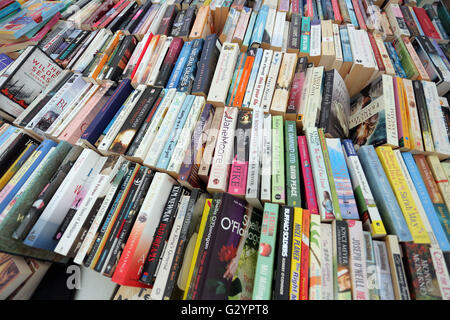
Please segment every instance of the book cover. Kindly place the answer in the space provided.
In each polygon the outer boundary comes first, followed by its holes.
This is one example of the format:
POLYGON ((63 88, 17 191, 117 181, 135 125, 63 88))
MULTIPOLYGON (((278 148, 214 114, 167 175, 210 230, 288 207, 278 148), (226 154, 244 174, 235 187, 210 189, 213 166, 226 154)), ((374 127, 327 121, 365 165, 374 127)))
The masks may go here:
POLYGON ((376 264, 376 272, 379 282, 379 286, 380 300, 395 300, 394 289, 391 274, 390 267, 390 263, 388 258, 388 254, 386 245, 385 241, 373 240, 373 244, 375 260, 376 264))
POLYGON ((280 116, 272 116, 272 166, 271 170, 272 178, 272 202, 280 204, 285 204, 286 199, 285 182, 285 174, 284 151, 284 137, 283 118, 280 116))
POLYGON ((307 208, 311 214, 319 214, 319 210, 316 198, 316 192, 314 184, 314 180, 311 165, 306 136, 298 136, 298 144, 300 157, 300 161, 302 169, 303 186, 302 190, 304 190, 306 204, 307 208))
POLYGON ((297 130, 295 121, 285 121, 285 126, 286 166, 286 201, 288 206, 299 207, 301 206, 300 179, 300 174, 299 169, 300 165, 299 158, 298 147, 296 139, 297 135, 296 136, 297 130))
MULTIPOLYGON (((300 296, 300 292, 301 262, 302 262, 301 255, 302 242, 303 228, 302 221, 303 223, 302 209, 297 207, 294 208, 294 213, 292 217, 292 226, 289 237, 291 238, 291 254, 290 275, 289 300, 299 300, 300 296)), ((277 271, 279 270, 277 267, 277 271)))
POLYGON ((366 259, 367 281, 367 287, 369 300, 381 300, 380 293, 380 280, 377 273, 377 266, 374 249, 374 245, 371 234, 367 231, 363 231, 364 240, 364 244, 363 249, 365 253, 366 259))
POLYGON ((361 221, 355 220, 347 220, 350 254, 350 267, 352 291, 353 300, 369 300, 369 292, 367 286, 368 281, 367 276, 366 254, 364 248, 364 239, 361 221))
POLYGON ((320 216, 315 214, 311 216, 310 226, 309 249, 309 291, 308 296, 309 300, 322 300, 322 270, 321 265, 322 261, 321 250, 321 229, 320 216))

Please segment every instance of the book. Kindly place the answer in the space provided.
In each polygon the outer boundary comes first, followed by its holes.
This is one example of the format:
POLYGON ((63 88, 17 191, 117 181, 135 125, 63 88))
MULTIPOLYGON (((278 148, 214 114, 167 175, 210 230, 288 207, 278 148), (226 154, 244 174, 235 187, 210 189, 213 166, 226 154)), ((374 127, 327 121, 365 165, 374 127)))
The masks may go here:
POLYGON ((367 282, 367 288, 368 292, 369 300, 381 300, 380 291, 380 281, 379 277, 377 273, 377 267, 373 241, 370 232, 366 231, 363 231, 364 241, 364 250, 366 258, 367 282))
POLYGON ((350 268, 352 288, 352 296, 354 300, 369 300, 369 292, 367 286, 368 280, 367 275, 366 254, 364 248, 364 238, 361 221, 355 220, 348 220, 347 222, 349 239, 350 259, 350 268))
POLYGON ((321 294, 322 296, 322 300, 334 300, 334 283, 333 260, 333 249, 332 228, 332 224, 320 223, 321 257, 321 273, 322 289, 321 294))
POLYGON ((335 220, 332 222, 333 248, 333 255, 334 259, 333 263, 334 277, 334 297, 338 300, 352 300, 352 288, 350 255, 349 228, 347 222, 343 221, 335 220))
POLYGON ((301 205, 300 180, 299 163, 300 165, 296 137, 296 123, 293 121, 285 121, 285 126, 286 163, 286 199, 287 205, 297 207, 301 205))
POLYGON ((396 300, 410 300, 411 298, 407 280, 405 272, 405 268, 402 261, 402 253, 396 235, 388 235, 385 239, 389 262, 390 268, 395 297, 396 300))
POLYGON ((275 250, 274 250, 277 233, 277 227, 279 211, 279 204, 266 203, 264 206, 261 234, 259 246, 259 252, 257 261, 252 299, 263 300, 267 300, 271 298, 272 294, 272 283, 275 254, 275 250))
POLYGON ((303 227, 302 223, 303 219, 302 214, 302 208, 295 207, 292 219, 292 227, 290 232, 291 244, 291 254, 290 277, 289 296, 289 300, 299 300, 300 294, 300 280, 301 256, 302 237, 303 231, 303 227))
POLYGON ((379 282, 379 291, 381 300, 395 300, 394 289, 391 274, 386 243, 383 241, 377 240, 373 240, 373 244, 376 266, 376 272, 379 282))
POLYGON ((311 215, 309 245, 309 290, 308 296, 310 300, 322 300, 322 270, 321 265, 322 261, 321 250, 321 233, 320 221, 321 219, 319 215, 315 214, 311 215))
POLYGON ((439 287, 442 298, 442 300, 448 300, 449 298, 448 294, 449 284, 449 275, 448 268, 446 268, 444 254, 440 249, 433 248, 429 248, 430 253, 433 263, 434 268, 438 282, 439 287))

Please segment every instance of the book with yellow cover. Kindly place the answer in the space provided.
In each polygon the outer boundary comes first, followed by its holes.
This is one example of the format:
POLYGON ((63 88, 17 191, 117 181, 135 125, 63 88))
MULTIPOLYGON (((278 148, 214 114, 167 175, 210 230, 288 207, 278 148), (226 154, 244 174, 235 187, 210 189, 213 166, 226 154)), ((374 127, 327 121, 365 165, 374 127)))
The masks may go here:
POLYGON ((399 147, 407 150, 411 149, 409 129, 409 121, 408 117, 406 91, 401 77, 394 77, 394 92, 396 103, 396 112, 398 133, 399 147))
POLYGON ((300 294, 300 280, 301 254, 302 232, 302 209, 298 207, 294 207, 294 215, 292 233, 292 245, 291 264, 290 280, 289 300, 299 300, 300 294))
MULTIPOLYGON (((196 239, 196 242, 192 241, 195 245, 192 252, 188 244, 185 254, 192 254, 191 264, 189 270, 184 293, 183 300, 187 300, 188 291, 193 275, 197 259, 205 228, 208 218, 209 212, 211 208, 212 198, 207 198, 205 202, 204 208, 196 239)), ((191 239, 195 236, 195 232, 193 236, 191 239)))
POLYGON ((376 152, 379 158, 383 168, 390 183, 399 205, 405 218, 407 224, 415 243, 419 243, 430 244, 430 240, 423 223, 416 205, 413 199, 411 192, 403 175, 399 164, 391 147, 389 146, 381 146, 376 148, 376 152))

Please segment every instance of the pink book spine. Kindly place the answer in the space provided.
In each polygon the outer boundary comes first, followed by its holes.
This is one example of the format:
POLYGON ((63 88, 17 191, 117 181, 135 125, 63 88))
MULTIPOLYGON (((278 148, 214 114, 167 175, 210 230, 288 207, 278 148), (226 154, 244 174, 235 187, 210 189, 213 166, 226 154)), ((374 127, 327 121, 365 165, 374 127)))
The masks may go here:
POLYGON ((393 84, 395 100, 396 110, 396 118, 397 124, 398 138, 399 142, 404 137, 403 126, 401 114, 402 114, 400 98, 399 93, 400 95, 396 77, 393 77, 393 84))
POLYGON ((246 192, 246 183, 248 168, 248 161, 245 162, 237 160, 237 154, 233 160, 233 162, 230 177, 229 185, 228 189, 228 193, 238 196, 245 196, 246 192))
POLYGON ((311 214, 319 214, 318 206, 316 197, 316 193, 314 185, 313 177, 308 149, 307 145, 306 136, 298 136, 298 140, 300 160, 302 171, 304 183, 307 205, 308 209, 311 214))

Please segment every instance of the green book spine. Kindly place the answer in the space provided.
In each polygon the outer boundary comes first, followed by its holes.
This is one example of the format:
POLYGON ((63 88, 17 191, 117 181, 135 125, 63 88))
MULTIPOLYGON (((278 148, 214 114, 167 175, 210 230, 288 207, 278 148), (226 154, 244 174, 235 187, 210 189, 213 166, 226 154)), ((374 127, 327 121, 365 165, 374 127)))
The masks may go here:
POLYGON ((419 73, 403 41, 399 38, 394 42, 394 46, 398 55, 402 65, 406 74, 409 79, 416 79, 419 75, 419 73))
POLYGON ((285 133, 286 159, 286 179, 287 205, 294 207, 301 207, 300 177, 299 169, 300 167, 298 150, 296 141, 297 137, 296 121, 285 121, 285 133))
POLYGON ((49 251, 30 247, 25 245, 20 241, 12 239, 12 235, 19 225, 44 187, 56 171, 72 147, 69 143, 62 141, 55 148, 47 158, 47 160, 42 165, 40 170, 28 184, 23 193, 13 199, 15 202, 2 222, 0 226, 0 251, 7 252, 13 254, 27 256, 38 259, 60 262, 66 261, 66 258, 49 251))
POLYGON ((272 283, 274 270, 275 250, 277 235, 277 229, 279 209, 279 204, 265 203, 263 217, 257 262, 255 274, 255 278, 252 299, 255 300, 268 300, 272 298, 272 283))
POLYGON ((318 131, 321 145, 323 154, 324 161, 328 177, 329 184, 332 198, 332 203, 335 214, 336 219, 338 220, 342 220, 341 210, 340 209, 339 202, 336 190, 335 183, 333 176, 329 155, 324 133, 322 128, 321 127, 318 131))
POLYGON ((305 55, 309 55, 310 49, 310 17, 304 17, 302 18, 301 29, 300 49, 300 53, 302 53, 305 55))
POLYGON ((283 123, 283 116, 272 116, 272 203, 285 204, 286 197, 285 194, 285 181, 284 158, 284 146, 283 123))

